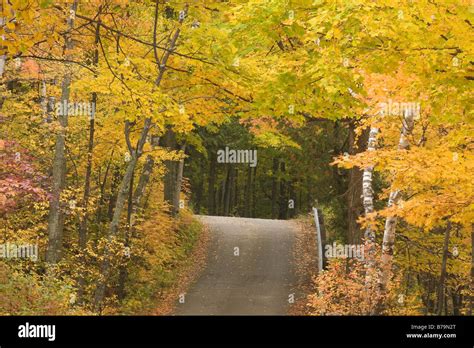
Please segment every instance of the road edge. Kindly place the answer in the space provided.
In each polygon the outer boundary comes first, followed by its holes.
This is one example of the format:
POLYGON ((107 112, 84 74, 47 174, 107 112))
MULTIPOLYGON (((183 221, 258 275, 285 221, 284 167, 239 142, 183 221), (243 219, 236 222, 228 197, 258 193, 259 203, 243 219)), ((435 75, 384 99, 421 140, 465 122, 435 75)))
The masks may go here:
POLYGON ((295 235, 295 241, 293 247, 293 259, 296 276, 296 285, 294 289, 295 293, 295 302, 291 305, 287 314, 291 316, 307 316, 311 314, 309 310, 307 296, 315 292, 313 278, 317 276, 317 247, 314 227, 311 216, 301 216, 293 221, 297 227, 295 235))
POLYGON ((192 284, 199 278, 207 263, 210 238, 210 234, 208 226, 195 217, 192 217, 201 224, 201 231, 197 240, 189 256, 181 266, 177 274, 177 281, 173 285, 158 296, 157 306, 155 311, 151 314, 161 316, 168 316, 173 315, 175 309, 180 295, 185 294, 192 284))

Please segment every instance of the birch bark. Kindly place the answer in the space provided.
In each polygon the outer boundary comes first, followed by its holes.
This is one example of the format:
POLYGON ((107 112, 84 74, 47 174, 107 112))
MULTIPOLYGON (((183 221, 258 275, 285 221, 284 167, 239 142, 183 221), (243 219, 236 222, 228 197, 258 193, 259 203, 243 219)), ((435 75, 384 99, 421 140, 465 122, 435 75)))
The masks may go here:
MULTIPOLYGON (((366 216, 374 211, 373 194, 373 189, 372 185, 373 177, 373 165, 364 169, 363 173, 362 182, 362 193, 364 210, 366 216)), ((379 129, 374 127, 371 127, 368 140, 367 151, 375 151, 376 145, 376 139, 379 129)), ((375 238, 374 232, 370 226, 368 226, 365 231, 365 237, 368 241, 374 242, 375 238)))
MULTIPOLYGON (((375 264, 375 232, 369 224, 365 231, 364 253, 366 266, 365 287, 367 295, 367 302, 369 306, 369 312, 372 312, 371 306, 372 300, 372 289, 376 273, 375 264)), ((373 178, 373 166, 369 166, 364 169, 362 177, 362 194, 365 217, 374 211, 373 195, 374 193, 372 184, 373 178)), ((367 151, 375 151, 376 145, 377 135, 379 131, 377 127, 371 127, 370 129, 367 147, 367 151)))
MULTIPOLYGON (((387 217, 385 225, 382 248, 382 255, 381 259, 382 263, 381 274, 379 284, 382 293, 385 291, 391 271, 396 231, 397 217, 393 215, 387 217)), ((409 137, 413 131, 414 121, 413 113, 409 112, 406 112, 402 121, 402 128, 398 148, 400 150, 408 150, 410 146, 409 137)), ((400 190, 392 190, 390 193, 388 203, 388 207, 393 207, 398 203, 401 197, 401 193, 400 190)))

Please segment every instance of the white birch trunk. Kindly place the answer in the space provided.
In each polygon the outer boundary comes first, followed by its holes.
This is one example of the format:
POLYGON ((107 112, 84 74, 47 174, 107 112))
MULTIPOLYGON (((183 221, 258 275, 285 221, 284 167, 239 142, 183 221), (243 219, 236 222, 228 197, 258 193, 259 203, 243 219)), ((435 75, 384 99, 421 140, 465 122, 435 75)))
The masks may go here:
MULTIPOLYGON (((370 226, 367 226, 365 232, 364 254, 366 271, 365 282, 365 286, 367 298, 366 300, 369 306, 369 313, 372 313, 372 305, 373 301, 372 296, 372 290, 376 273, 375 264, 375 233, 370 226)), ((373 165, 364 169, 362 181, 362 194, 364 210, 366 216, 374 211, 373 194, 374 194, 372 182, 373 180, 373 165)), ((379 130, 375 127, 371 127, 368 140, 367 151, 375 151, 377 136, 379 130)))
MULTIPOLYGON (((372 178, 373 176, 373 165, 364 169, 362 183, 363 188, 362 191, 363 204, 366 216, 374 211, 373 196, 372 178)), ((376 139, 378 132, 378 128, 371 127, 368 142, 367 151, 374 151, 376 144, 376 139)), ((373 242, 375 238, 375 235, 370 226, 367 226, 365 233, 365 238, 370 241, 373 242)))
MULTIPOLYGON (((382 255, 381 259, 382 263, 381 276, 379 280, 379 285, 382 292, 385 290, 391 271, 396 231, 397 217, 395 216, 388 216, 386 220, 383 239, 382 251, 382 255)), ((400 151, 409 149, 410 143, 408 137, 412 133, 414 125, 414 120, 412 112, 406 112, 402 122, 402 128, 398 147, 400 151)), ((395 205, 399 202, 401 195, 400 190, 392 190, 390 193, 388 203, 388 207, 391 207, 395 205)))

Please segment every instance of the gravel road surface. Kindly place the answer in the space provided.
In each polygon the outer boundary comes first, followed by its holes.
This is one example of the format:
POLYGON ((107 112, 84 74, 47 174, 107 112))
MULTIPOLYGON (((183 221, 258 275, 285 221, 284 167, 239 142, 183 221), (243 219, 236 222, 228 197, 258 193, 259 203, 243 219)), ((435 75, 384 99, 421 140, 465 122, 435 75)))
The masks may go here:
POLYGON ((211 237, 206 268, 184 296, 184 303, 177 302, 175 315, 283 315, 287 312, 295 280, 292 251, 296 230, 296 226, 292 221, 210 216, 198 216, 200 220, 209 227, 211 237))

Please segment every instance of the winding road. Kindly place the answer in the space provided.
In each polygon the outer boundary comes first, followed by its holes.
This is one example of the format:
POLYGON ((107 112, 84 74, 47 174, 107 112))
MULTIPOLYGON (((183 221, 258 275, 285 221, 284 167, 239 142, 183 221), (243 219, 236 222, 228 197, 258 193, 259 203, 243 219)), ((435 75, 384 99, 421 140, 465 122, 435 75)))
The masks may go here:
POLYGON ((292 221, 212 216, 198 216, 200 220, 210 228, 210 240, 209 253, 206 267, 198 278, 185 295, 183 303, 178 303, 174 314, 179 315, 283 315, 287 313, 294 288, 296 278, 293 263, 293 247, 296 231, 296 226, 292 221))

